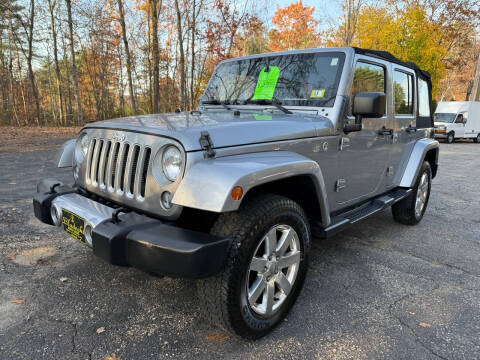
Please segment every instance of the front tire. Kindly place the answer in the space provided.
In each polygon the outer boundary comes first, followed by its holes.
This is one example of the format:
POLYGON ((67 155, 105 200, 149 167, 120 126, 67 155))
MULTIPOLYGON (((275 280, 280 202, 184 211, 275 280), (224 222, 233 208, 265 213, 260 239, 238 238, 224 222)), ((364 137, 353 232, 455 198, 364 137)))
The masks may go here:
POLYGON ((480 133, 479 133, 476 138, 473 139, 473 142, 476 143, 480 143, 480 133))
POLYGON ((450 144, 454 142, 455 140, 455 136, 453 132, 449 132, 451 133, 447 134, 446 142, 450 144))
POLYGON ((431 184, 432 174, 431 167, 428 161, 424 161, 412 191, 408 196, 392 206, 392 214, 395 221, 407 225, 416 225, 422 220, 428 204, 431 188, 431 184))
POLYGON ((227 263, 223 271, 215 276, 198 282, 198 293, 207 319, 215 325, 246 339, 257 339, 267 334, 284 319, 301 291, 308 267, 308 252, 310 244, 310 228, 304 211, 297 203, 287 198, 275 195, 262 195, 245 202, 237 212, 222 214, 213 226, 211 233, 221 237, 232 237, 232 243, 229 251, 227 263))

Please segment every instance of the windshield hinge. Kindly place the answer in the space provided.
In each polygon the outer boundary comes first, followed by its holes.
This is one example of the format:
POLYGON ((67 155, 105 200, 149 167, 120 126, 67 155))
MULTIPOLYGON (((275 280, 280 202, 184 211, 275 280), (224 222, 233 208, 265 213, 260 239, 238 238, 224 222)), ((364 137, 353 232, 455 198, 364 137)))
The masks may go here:
POLYGON ((199 141, 201 147, 204 152, 204 159, 216 157, 215 156, 216 152, 213 149, 213 143, 209 134, 208 131, 202 131, 201 134, 199 141))

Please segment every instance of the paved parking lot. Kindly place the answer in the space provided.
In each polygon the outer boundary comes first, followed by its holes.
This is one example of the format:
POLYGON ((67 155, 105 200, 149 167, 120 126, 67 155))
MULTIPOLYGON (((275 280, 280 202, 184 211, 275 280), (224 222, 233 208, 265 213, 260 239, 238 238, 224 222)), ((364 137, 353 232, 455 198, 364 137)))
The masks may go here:
POLYGON ((479 359, 480 352, 480 144, 465 142, 441 146, 439 176, 434 180, 429 207, 422 223, 413 228, 393 223, 389 209, 330 239, 313 241, 309 273, 303 292, 286 321, 271 334, 258 342, 248 342, 230 337, 203 321, 196 296, 195 281, 154 277, 134 269, 110 266, 94 256, 91 251, 56 229, 40 223, 32 216, 31 199, 37 180, 53 176, 68 181, 71 177, 69 171, 55 168, 52 158, 56 147, 66 139, 62 134, 46 138, 40 134, 34 141, 18 134, 13 138, 5 138, 0 130, 0 359, 102 359, 106 358, 135 359, 178 358, 191 359, 233 358, 252 359, 310 358, 333 359, 436 359, 479 359))

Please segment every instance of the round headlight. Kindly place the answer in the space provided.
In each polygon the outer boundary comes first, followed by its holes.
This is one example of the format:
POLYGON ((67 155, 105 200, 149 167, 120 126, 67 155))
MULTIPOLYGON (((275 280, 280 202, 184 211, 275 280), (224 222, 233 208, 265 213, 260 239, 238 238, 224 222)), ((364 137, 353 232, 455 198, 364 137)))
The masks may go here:
POLYGON ((82 163, 85 158, 86 154, 87 155, 90 139, 87 133, 82 133, 76 142, 75 153, 75 160, 77 164, 78 164, 82 163))
POLYGON ((163 172, 167 178, 171 181, 175 181, 178 177, 180 173, 182 166, 182 156, 180 150, 175 146, 169 146, 163 151, 162 162, 162 168, 163 172))

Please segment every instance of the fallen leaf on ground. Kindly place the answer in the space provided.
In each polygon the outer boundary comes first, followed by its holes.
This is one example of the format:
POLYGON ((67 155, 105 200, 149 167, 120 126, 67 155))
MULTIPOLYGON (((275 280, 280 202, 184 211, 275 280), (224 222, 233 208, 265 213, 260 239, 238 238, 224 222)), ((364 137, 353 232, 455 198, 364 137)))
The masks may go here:
POLYGON ((418 325, 425 328, 427 327, 431 327, 431 324, 426 323, 424 322, 420 322, 418 325))
POLYGON ((25 301, 25 299, 21 298, 17 298, 19 299, 15 299, 11 300, 12 303, 19 304, 23 304, 25 301))
POLYGON ((68 281, 68 277, 61 277, 60 280, 61 282, 65 282, 68 281))
POLYGON ((120 360, 120 358, 114 354, 110 355, 105 356, 104 360, 120 360))
POLYGON ((103 327, 101 327, 96 330, 97 334, 100 334, 104 332, 105 330, 105 328, 103 327))
POLYGON ((208 341, 223 342, 227 340, 229 338, 228 335, 224 334, 217 333, 219 334, 214 334, 206 335, 206 340, 208 341))
POLYGON ((15 260, 16 255, 15 253, 11 253, 7 255, 7 259, 8 258, 11 260, 15 260))

